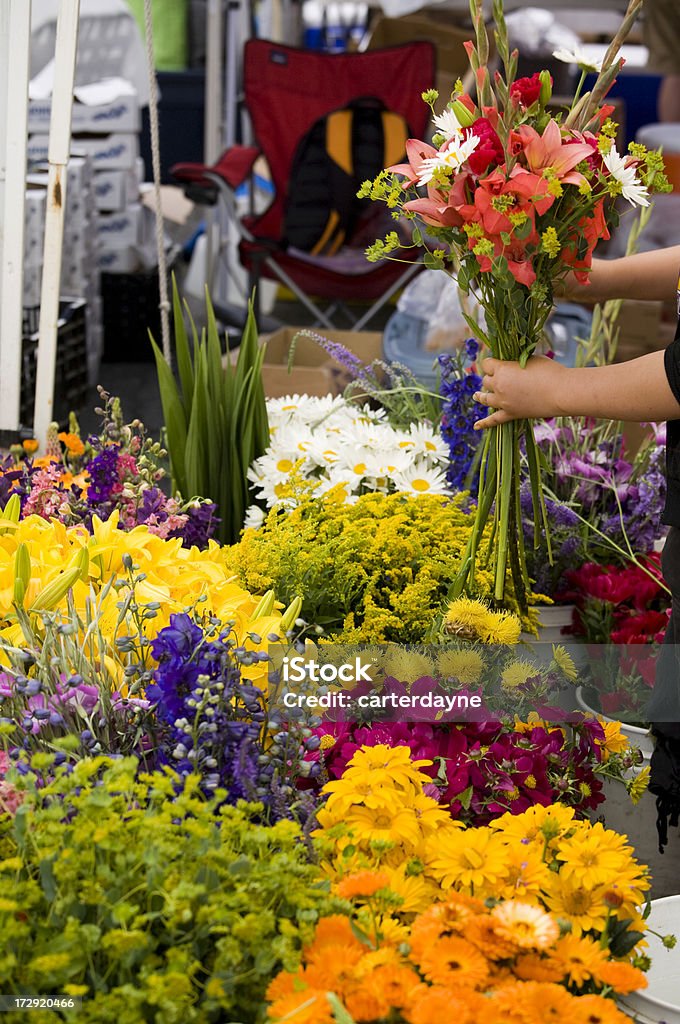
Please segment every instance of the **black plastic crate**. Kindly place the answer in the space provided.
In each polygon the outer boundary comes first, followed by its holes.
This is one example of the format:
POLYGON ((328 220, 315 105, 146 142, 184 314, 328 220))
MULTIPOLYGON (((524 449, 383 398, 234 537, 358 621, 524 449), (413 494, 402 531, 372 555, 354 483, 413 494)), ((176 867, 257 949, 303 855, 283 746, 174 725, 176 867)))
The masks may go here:
POLYGON ((101 273, 102 312, 104 335, 104 349, 103 358, 105 362, 153 362, 153 352, 149 339, 149 330, 158 345, 161 346, 161 328, 159 284, 159 273, 156 269, 127 274, 101 273))
MULTIPOLYGON (((84 299, 61 299, 59 309, 54 394, 54 418, 62 427, 67 425, 70 411, 79 412, 83 407, 87 398, 88 386, 88 373, 86 331, 86 303, 84 299)), ((38 334, 40 307, 23 310, 23 327, 20 416, 23 425, 29 426, 33 423, 39 334, 38 334)))

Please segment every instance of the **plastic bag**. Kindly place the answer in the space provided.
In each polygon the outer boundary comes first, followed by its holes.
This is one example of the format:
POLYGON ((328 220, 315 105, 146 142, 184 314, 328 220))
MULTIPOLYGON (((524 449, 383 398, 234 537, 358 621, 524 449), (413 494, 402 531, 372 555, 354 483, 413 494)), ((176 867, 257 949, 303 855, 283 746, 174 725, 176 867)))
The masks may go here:
POLYGON ((544 57, 552 55, 553 51, 561 47, 572 50, 581 47, 581 40, 571 29, 560 23, 552 12, 541 8, 525 7, 506 15, 506 20, 511 48, 518 47, 523 57, 544 57))
POLYGON ((424 344, 425 349, 431 352, 452 351, 462 347, 467 339, 474 334, 463 315, 463 309, 483 327, 484 321, 482 309, 473 294, 462 295, 455 278, 447 276, 436 307, 430 316, 424 344))

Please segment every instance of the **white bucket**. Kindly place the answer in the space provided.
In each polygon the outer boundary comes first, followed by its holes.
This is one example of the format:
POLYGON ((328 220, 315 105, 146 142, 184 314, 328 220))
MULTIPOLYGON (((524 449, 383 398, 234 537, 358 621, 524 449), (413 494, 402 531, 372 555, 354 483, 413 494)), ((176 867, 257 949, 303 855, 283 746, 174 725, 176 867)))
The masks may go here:
MULTIPOLYGON (((680 1024, 680 941, 673 950, 667 950, 656 936, 647 934, 648 948, 645 952, 651 957, 652 965, 647 975, 648 987, 641 991, 618 999, 621 1009, 634 1013, 637 1024, 680 1024)), ((661 935, 674 934, 680 939, 680 895, 674 895, 652 901, 648 926, 661 935)))
POLYGON ((565 629, 571 626, 574 608, 573 604, 557 604, 548 606, 540 606, 538 616, 539 634, 538 641, 548 643, 558 643, 572 640, 569 636, 564 634, 565 629))

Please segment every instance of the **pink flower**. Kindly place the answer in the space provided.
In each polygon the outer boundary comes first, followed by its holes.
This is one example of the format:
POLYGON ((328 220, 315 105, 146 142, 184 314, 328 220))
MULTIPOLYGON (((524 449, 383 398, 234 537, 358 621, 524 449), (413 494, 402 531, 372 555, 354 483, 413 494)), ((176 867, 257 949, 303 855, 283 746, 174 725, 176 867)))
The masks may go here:
POLYGON ((541 136, 532 126, 524 124, 511 134, 514 141, 520 145, 530 170, 536 173, 549 171, 561 182, 581 185, 585 180, 583 175, 573 170, 578 163, 593 155, 590 144, 574 142, 568 143, 563 140, 561 128, 555 120, 551 118, 541 136))

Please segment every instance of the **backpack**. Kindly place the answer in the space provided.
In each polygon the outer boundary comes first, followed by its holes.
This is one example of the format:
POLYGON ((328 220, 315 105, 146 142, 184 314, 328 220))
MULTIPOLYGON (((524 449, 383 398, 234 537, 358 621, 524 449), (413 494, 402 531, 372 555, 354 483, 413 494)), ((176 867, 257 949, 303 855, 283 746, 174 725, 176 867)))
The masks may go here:
POLYGON ((284 244, 315 255, 333 255, 353 234, 367 207, 366 201, 358 199, 356 194, 363 181, 374 178, 382 169, 403 159, 409 130, 403 117, 387 110, 380 99, 367 97, 356 100, 344 108, 333 111, 316 121, 299 144, 293 160, 284 213, 283 238, 284 244))

